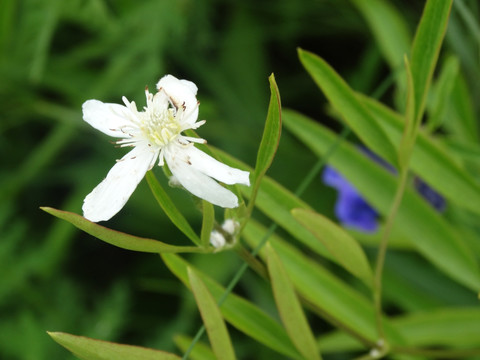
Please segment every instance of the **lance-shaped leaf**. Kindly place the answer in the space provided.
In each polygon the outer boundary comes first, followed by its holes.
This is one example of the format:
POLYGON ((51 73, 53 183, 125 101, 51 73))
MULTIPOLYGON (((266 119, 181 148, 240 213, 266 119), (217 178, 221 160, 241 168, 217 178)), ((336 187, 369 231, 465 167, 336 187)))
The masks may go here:
POLYGON ((283 323, 290 338, 298 350, 306 359, 319 360, 321 357, 314 337, 293 287, 286 271, 278 256, 271 246, 267 244, 266 248, 269 273, 276 304, 283 323))
MULTIPOLYGON (((302 358, 279 323, 274 320, 262 310, 250 302, 230 292, 220 309, 225 319, 232 325, 252 338, 280 353, 292 359, 300 359, 302 358)), ((168 268, 188 287, 191 286, 188 277, 187 267, 194 267, 179 256, 163 253, 161 256, 168 268)), ((212 279, 196 270, 198 274, 207 287, 209 291, 217 301, 223 296, 225 289, 212 279)))
MULTIPOLYGON (((410 347, 435 346, 461 348, 460 352, 464 351, 466 356, 480 355, 480 338, 478 335, 480 331, 480 311, 478 308, 466 307, 460 308, 439 308, 432 311, 409 314, 392 320, 392 323, 395 327, 406 339, 410 347)), ((362 349, 362 344, 349 337, 345 333, 336 331, 319 338, 319 343, 324 351, 326 353, 342 351, 357 351, 362 349)), ((448 358, 460 358, 460 355, 457 356, 451 356, 448 358)))
POLYGON ((442 125, 443 122, 446 117, 449 102, 452 96, 452 92, 459 70, 459 62, 458 58, 454 56, 450 56, 445 61, 443 65, 437 81, 434 85, 434 95, 433 99, 430 103, 429 110, 430 114, 427 125, 428 129, 432 132, 442 125))
POLYGON ((411 36, 409 32, 408 26, 398 10, 389 2, 382 0, 352 0, 352 2, 362 14, 369 26, 384 57, 389 65, 391 70, 395 71, 402 65, 403 57, 409 51, 411 42, 411 36))
POLYGON ((368 147, 393 165, 397 165, 397 159, 396 150, 383 130, 363 104, 358 99, 355 93, 343 79, 336 73, 334 69, 321 58, 312 53, 299 49, 299 56, 303 65, 323 92, 337 112, 338 112, 349 126, 364 143, 368 147))
MULTIPOLYGON (((412 189, 407 189, 398 213, 395 226, 399 226, 419 252, 440 269, 456 280, 475 291, 480 290, 480 274, 477 262, 469 248, 456 231, 429 205, 416 193, 412 189)), ((330 159, 330 163, 348 180, 352 183, 367 201, 381 214, 387 215, 397 184, 397 180, 394 175, 382 168, 366 157, 348 143, 344 141, 330 159)), ((318 156, 322 156, 336 139, 335 134, 316 122, 298 113, 290 111, 284 111, 284 122, 288 129, 300 139, 318 156)))
POLYGON ((477 307, 469 307, 455 308, 442 308, 427 312, 417 313, 411 314, 397 318, 394 322, 396 327, 404 334, 409 344, 416 346, 449 346, 476 347, 477 351, 477 355, 480 355, 480 336, 480 309, 477 307))
POLYGON ((191 287, 207 332, 213 351, 218 359, 233 360, 236 358, 228 332, 227 328, 223 320, 223 318, 216 302, 198 275, 189 266, 188 271, 188 275, 191 287))
POLYGON ((472 96, 465 79, 461 72, 459 73, 454 82, 454 87, 451 93, 451 104, 449 116, 448 115, 449 121, 445 123, 445 127, 455 134, 460 139, 472 142, 478 142, 479 136, 479 126, 475 115, 474 104, 473 106, 472 96))
POLYGON ((424 11, 413 42, 411 54, 411 69, 414 83, 415 103, 415 117, 419 122, 423 114, 427 95, 442 43, 446 30, 451 7, 453 0, 428 0, 425 6, 424 11))
MULTIPOLYGON (((453 157, 446 149, 436 142, 420 131, 418 134, 417 139, 410 163, 411 168, 425 181, 444 196, 451 202, 475 212, 476 214, 480 214, 480 187, 472 177, 463 169, 458 165, 453 157)), ((391 138, 393 142, 399 142, 402 134, 404 123, 402 116, 381 103, 363 95, 359 95, 360 99, 369 109, 391 138)))
POLYGON ((48 334, 58 343, 73 353, 74 355, 83 360, 180 360, 180 356, 162 351, 136 346, 127 345, 104 341, 58 332, 49 332, 48 334))
POLYGON ((269 77, 270 89, 271 94, 266 121, 262 138, 257 155, 256 165, 254 172, 254 179, 250 201, 252 207, 261 182, 263 177, 272 163, 279 144, 281 133, 282 124, 281 121, 281 104, 279 91, 273 74, 269 77))
POLYGON ((188 246, 176 246, 168 244, 152 239, 138 237, 110 229, 92 222, 77 214, 48 207, 42 207, 41 209, 52 215, 69 222, 76 227, 97 238, 112 245, 129 250, 151 253, 162 253, 166 252, 170 253, 191 252, 205 252, 206 250, 198 247, 188 246))
MULTIPOLYGON (((374 319, 375 313, 372 301, 351 286, 346 283, 324 267, 319 262, 308 257, 274 233, 268 240, 280 258, 293 284, 299 295, 318 310, 317 314, 335 326, 340 328, 369 346, 375 343, 377 335, 374 319)), ((251 219, 245 228, 243 236, 254 249, 262 240, 268 229, 251 219)), ((384 317, 385 329, 389 343, 404 344, 403 340, 391 325, 389 319, 384 317)), ((267 256, 265 250, 261 250, 260 255, 264 260, 267 256)))
POLYGON ((303 209, 293 209, 292 213, 296 220, 311 232, 317 239, 323 243, 328 250, 333 256, 343 267, 363 281, 370 287, 372 286, 373 274, 367 258, 360 245, 344 230, 336 224, 327 218, 315 212, 303 209))
POLYGON ((200 240, 197 235, 188 222, 175 205, 156 178, 152 171, 148 171, 146 175, 146 179, 153 194, 157 201, 174 225, 180 230, 191 240, 196 244, 200 244, 200 240))
MULTIPOLYGON (((255 206, 287 231, 294 237, 317 253, 328 258, 332 258, 330 254, 322 243, 321 243, 306 229, 297 222, 291 213, 291 209, 298 208, 312 209, 307 203, 300 199, 288 190, 267 176, 265 176, 260 187, 255 206)), ((226 153, 218 151, 222 161, 229 165, 245 170, 249 170, 248 166, 226 153)), ((242 188, 243 195, 249 196, 248 192, 242 188)))
POLYGON ((415 107, 414 84, 408 59, 405 55, 405 66, 407 78, 407 93, 406 108, 404 118, 404 126, 403 135, 399 147, 398 155, 401 168, 408 167, 413 149, 416 140, 420 122, 415 117, 415 107))

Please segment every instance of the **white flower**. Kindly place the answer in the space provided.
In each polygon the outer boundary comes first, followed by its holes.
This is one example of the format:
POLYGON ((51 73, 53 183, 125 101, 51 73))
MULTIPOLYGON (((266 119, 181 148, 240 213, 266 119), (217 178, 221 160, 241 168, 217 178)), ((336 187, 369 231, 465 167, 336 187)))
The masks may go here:
POLYGON ((163 166, 166 161, 175 181, 196 196, 222 207, 231 208, 238 206, 238 199, 233 193, 220 185, 214 179, 227 184, 240 184, 249 185, 249 173, 244 171, 227 166, 194 147, 194 142, 205 143, 205 140, 181 135, 184 130, 195 129, 204 124, 204 120, 198 121, 198 103, 196 98, 197 88, 193 82, 178 79, 171 75, 165 75, 157 84, 158 92, 154 95, 145 90, 147 104, 142 111, 138 111, 135 103, 123 98, 124 105, 104 103, 97 100, 88 100, 83 105, 83 118, 90 125, 108 135, 119 138, 116 144, 122 147, 133 147, 133 149, 114 165, 105 178, 85 199, 83 207, 84 217, 94 222, 107 220, 120 211, 148 170, 152 169, 158 158, 158 165, 163 166))

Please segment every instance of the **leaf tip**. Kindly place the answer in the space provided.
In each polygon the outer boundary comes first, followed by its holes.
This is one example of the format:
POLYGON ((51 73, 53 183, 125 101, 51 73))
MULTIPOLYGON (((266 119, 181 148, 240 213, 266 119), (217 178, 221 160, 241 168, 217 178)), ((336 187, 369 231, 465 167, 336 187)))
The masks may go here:
POLYGON ((59 332, 50 331, 46 331, 46 332, 53 340, 57 340, 59 338, 61 333, 59 332))
POLYGON ((40 206, 39 209, 43 211, 52 215, 56 215, 54 213, 59 210, 57 210, 51 207, 45 206, 40 206))

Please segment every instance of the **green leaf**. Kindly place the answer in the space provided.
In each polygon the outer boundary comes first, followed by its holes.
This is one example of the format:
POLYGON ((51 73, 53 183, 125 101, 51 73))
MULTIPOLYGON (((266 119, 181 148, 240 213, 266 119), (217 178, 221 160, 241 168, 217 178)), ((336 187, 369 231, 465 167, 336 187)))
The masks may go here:
POLYGON ((262 138, 257 155, 256 164, 254 174, 254 182, 251 192, 250 203, 254 203, 259 187, 263 177, 272 163, 278 147, 281 135, 282 124, 281 117, 281 104, 279 91, 273 73, 269 78, 271 94, 266 121, 262 138))
POLYGON ((430 111, 429 110, 430 115, 428 119, 427 126, 428 129, 431 133, 441 126, 442 126, 445 119, 449 102, 452 96, 452 92, 459 70, 459 62, 458 58, 454 56, 450 56, 445 60, 438 79, 434 87, 434 96, 431 102, 430 111))
POLYGON ((227 328, 224 322, 220 311, 214 299, 198 275, 189 267, 187 270, 191 288, 194 295, 204 323, 213 351, 218 359, 224 359, 229 360, 236 359, 227 328))
POLYGON ((282 321, 291 340, 302 355, 307 359, 321 359, 321 357, 314 337, 290 280, 278 256, 270 245, 267 244, 266 248, 268 268, 275 299, 282 321))
MULTIPOLYGON (((451 202, 470 210, 480 215, 480 187, 476 181, 463 169, 459 166, 449 152, 449 151, 420 131, 417 137, 417 139, 410 163, 411 169, 432 187, 443 195, 451 202)), ((362 95, 358 95, 363 103, 368 107, 370 111, 384 128, 389 137, 395 142, 399 141, 402 134, 404 124, 403 117, 379 102, 362 95)))
POLYGON ((476 347, 479 352, 480 340, 480 310, 478 307, 447 308, 436 309, 430 312, 416 313, 401 317, 395 320, 395 325, 404 335, 410 344, 414 346, 449 346, 476 347))
MULTIPOLYGON (((194 346, 189 356, 189 359, 194 360, 217 360, 213 352, 209 346, 199 340, 194 346)), ((174 341, 179 348, 182 352, 186 352, 194 338, 182 335, 174 336, 174 341)))
POLYGON ((336 73, 334 69, 321 58, 309 52, 299 49, 298 51, 301 62, 317 84, 322 90, 334 108, 342 117, 349 126, 356 134, 367 146, 393 165, 397 164, 397 159, 396 150, 384 132, 363 104, 359 101, 354 92, 342 78, 336 73))
POLYGON ((209 202, 205 200, 202 201, 203 212, 203 216, 201 234, 201 245, 205 248, 209 246, 210 239, 210 235, 212 231, 214 224, 215 218, 215 214, 213 205, 209 202))
POLYGON ((166 252, 170 253, 189 252, 205 252, 206 250, 198 247, 188 246, 177 246, 171 245, 152 239, 138 237, 110 229, 89 221, 78 214, 47 207, 41 207, 41 209, 52 215, 69 222, 76 227, 97 238, 103 241, 121 248, 134 251, 153 253, 162 253, 166 252))
MULTIPOLYGON (((311 233, 297 222, 291 213, 291 210, 297 208, 308 209, 312 209, 309 205, 278 183, 266 176, 263 180, 259 190, 255 205, 259 209, 288 232, 295 238, 308 247, 319 254, 330 259, 333 258, 323 244, 316 239, 311 233)), ((237 159, 226 153, 218 151, 222 161, 232 166, 245 170, 249 170, 249 167, 237 159)), ((249 196, 248 192, 242 188, 242 191, 245 196, 249 196)))
POLYGON ((412 151, 415 144, 420 123, 415 119, 415 99, 413 79, 408 59, 405 55, 405 66, 407 78, 406 92, 407 94, 406 107, 404 119, 404 128, 402 137, 400 142, 398 156, 399 154, 399 162, 402 169, 409 166, 412 151))
POLYGON ((292 213, 296 220, 311 232, 315 237, 321 241, 333 256, 346 269, 354 275, 364 281, 367 286, 372 287, 373 281, 373 274, 370 265, 364 252, 360 245, 342 228, 327 218, 317 213, 308 210, 300 209, 293 209, 292 213))
POLYGON ((453 0, 428 0, 425 6, 424 11, 413 42, 411 54, 411 68, 415 90, 415 117, 419 122, 423 115, 427 95, 442 43, 446 30, 451 7, 453 0))
POLYGON ((411 37, 407 24, 397 9, 389 2, 381 0, 352 0, 352 2, 362 14, 369 26, 384 57, 392 70, 396 70, 403 64, 403 56, 410 51, 411 37))
POLYGON ((444 125, 447 129, 461 140, 478 143, 479 139, 478 135, 479 131, 474 109, 471 92, 462 73, 459 73, 453 82, 454 86, 451 95, 451 106, 449 109, 448 117, 449 121, 446 121, 444 125))
MULTIPOLYGON (((466 307, 464 308, 440 308, 427 312, 415 313, 400 317, 392 321, 392 323, 398 331, 402 333, 410 347, 428 347, 439 346, 443 348, 447 347, 464 348, 470 347, 476 349, 478 355, 479 353, 480 339, 478 335, 480 332, 480 309, 466 307)), ((355 351, 362 349, 361 344, 348 337, 345 333, 336 331, 320 338, 319 342, 324 352, 355 351)))
MULTIPOLYGON (((299 295, 309 303, 313 304, 314 308, 310 307, 310 310, 319 309, 318 314, 333 325, 341 328, 357 338, 361 338, 372 345, 376 342, 377 332, 374 320, 375 314, 372 301, 326 269, 316 260, 311 259, 274 233, 268 240, 278 255, 299 295)), ((254 220, 250 220, 244 230, 243 235, 246 241, 254 248, 260 243, 267 229, 254 220)), ((403 344, 404 342, 399 334, 391 326, 388 318, 384 317, 384 323, 389 343, 403 344)), ((266 253, 263 249, 259 255, 265 260, 266 253)))
POLYGON ((197 235, 188 222, 175 205, 158 181, 152 171, 146 173, 146 178, 152 192, 157 201, 174 225, 180 230, 191 240, 198 245, 200 244, 200 240, 197 235))
POLYGON ((73 353, 74 355, 83 360, 177 360, 181 358, 176 355, 157 350, 135 346, 120 344, 104 341, 58 332, 48 332, 49 335, 58 343, 73 353))
MULTIPOLYGON (((464 285, 475 291, 480 290, 480 275, 477 263, 471 252, 462 239, 444 219, 413 190, 407 189, 398 213, 395 226, 399 227, 421 254, 447 274, 464 285)), ((385 216, 388 212, 397 184, 396 177, 369 159, 350 144, 343 142, 330 159, 330 164, 338 170, 347 180, 351 182, 365 199, 381 214, 385 216)), ((284 111, 284 123, 287 128, 311 149, 317 156, 322 156, 335 140, 336 136, 329 130, 310 119, 298 113, 291 111, 284 111)))
MULTIPOLYGON (((220 308, 225 319, 236 328, 254 339, 276 351, 288 357, 295 359, 300 359, 302 358, 279 323, 274 320, 268 315, 250 302, 232 293, 230 293, 220 308)), ((192 266, 180 257, 173 254, 166 254, 161 254, 163 260, 169 269, 188 287, 190 286, 188 278, 187 268, 192 266)), ((217 302, 223 295, 225 289, 212 279, 196 270, 197 273, 205 284, 210 292, 217 302)))

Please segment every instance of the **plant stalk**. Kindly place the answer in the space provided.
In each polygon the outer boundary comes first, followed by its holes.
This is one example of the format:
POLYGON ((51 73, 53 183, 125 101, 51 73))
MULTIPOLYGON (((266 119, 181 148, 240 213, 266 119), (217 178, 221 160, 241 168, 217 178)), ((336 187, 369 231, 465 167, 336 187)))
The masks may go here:
POLYGON ((379 340, 385 340, 385 336, 382 315, 382 278, 388 244, 388 240, 392 229, 393 224, 405 192, 408 176, 408 167, 404 166, 401 170, 398 187, 389 213, 379 246, 374 277, 374 300, 376 323, 379 340))

